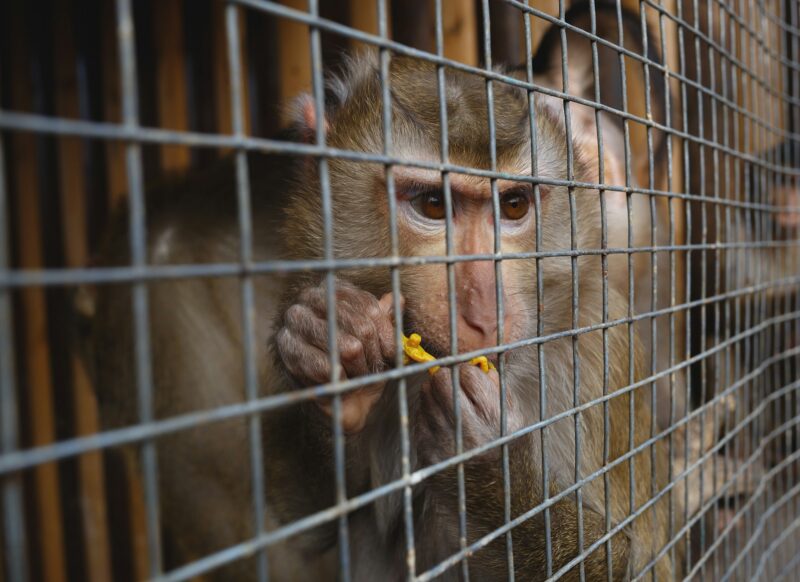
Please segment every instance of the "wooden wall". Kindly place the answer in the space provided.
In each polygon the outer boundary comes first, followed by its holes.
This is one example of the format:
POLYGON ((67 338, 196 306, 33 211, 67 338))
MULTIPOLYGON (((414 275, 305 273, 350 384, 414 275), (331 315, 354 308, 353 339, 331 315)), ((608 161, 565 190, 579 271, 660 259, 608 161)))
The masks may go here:
MULTIPOLYGON (((114 3, 109 0, 6 0, 0 4, 0 106, 5 110, 74 119, 119 123, 122 117, 114 3)), ((10 197, 10 225, 0 225, 0 236, 10 236, 15 268, 30 269, 88 266, 112 212, 126 196, 124 144, 71 137, 57 138, 29 133, 3 132, 10 197)), ((109 484, 112 467, 125 463, 112 455, 93 453, 56 464, 43 465, 24 474, 28 564, 32 579, 51 582, 143 579, 146 573, 141 491, 135 480, 109 484), (132 562, 118 547, 134 547, 132 562)), ((135 0, 134 5, 141 123, 146 126, 226 134, 232 130, 223 0, 135 0)), ((99 431, 98 412, 89 376, 75 348, 79 324, 71 308, 75 300, 73 288, 28 288, 14 293, 17 383, 22 447, 29 448, 99 431)), ((247 79, 244 98, 247 133, 270 137, 279 128, 284 104, 300 92, 310 90, 310 55, 307 26, 257 13, 241 11, 241 52, 247 79)), ((480 2, 476 0, 443 0, 444 55, 475 66, 483 60, 480 2)), ((388 1, 391 38, 427 51, 435 51, 435 4, 430 0, 388 1)), ((523 23, 518 10, 496 0, 490 2, 493 62, 517 64, 524 59, 523 23)), ((143 147, 146 181, 208 163, 223 152, 179 146, 143 147)), ((378 32, 375 0, 321 0, 322 16, 373 34, 378 32)), ((651 8, 645 13, 657 43, 663 19, 668 51, 664 58, 672 70, 678 70, 677 27, 651 8)), ((359 47, 357 42, 325 33, 323 43, 325 67, 334 66, 346 51, 359 47)), ((631 85, 629 96, 632 113, 645 116, 641 93, 631 85)), ((633 148, 640 152, 646 140, 642 125, 631 124, 633 148)), ((537 0, 530 4, 552 15, 558 14, 558 0, 537 0)), ((680 156, 675 155, 674 190, 683 190, 680 156)), ((534 47, 547 27, 543 19, 533 19, 534 47)), ((306 0, 283 0, 285 5, 305 11, 306 0)), ((624 0, 623 5, 639 15, 640 1, 624 0)), ((676 0, 659 3, 674 13, 676 0)), ((773 123, 781 124, 781 109, 777 107, 773 123)), ((679 221, 676 242, 685 239, 679 221)), ((681 110, 674 102, 673 120, 681 110)), ((629 68, 642 68, 628 58, 629 68)))

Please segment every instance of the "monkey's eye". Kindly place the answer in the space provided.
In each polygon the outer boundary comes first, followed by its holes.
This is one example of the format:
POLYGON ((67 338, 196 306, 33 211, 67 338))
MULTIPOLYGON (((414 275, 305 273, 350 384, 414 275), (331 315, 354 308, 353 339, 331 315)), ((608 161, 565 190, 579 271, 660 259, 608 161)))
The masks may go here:
POLYGON ((412 200, 412 204, 416 211, 427 218, 434 220, 441 220, 445 218, 445 202, 443 193, 439 192, 426 192, 417 196, 412 200))
POLYGON ((524 194, 516 192, 512 192, 502 196, 500 203, 501 208, 504 218, 511 220, 520 220, 528 214, 530 206, 530 198, 524 194))

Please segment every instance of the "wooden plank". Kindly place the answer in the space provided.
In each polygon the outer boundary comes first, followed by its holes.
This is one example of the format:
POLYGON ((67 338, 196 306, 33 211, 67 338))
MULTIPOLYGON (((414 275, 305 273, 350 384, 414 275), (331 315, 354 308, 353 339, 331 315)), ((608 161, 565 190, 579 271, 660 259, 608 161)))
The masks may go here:
MULTIPOLYGON (((215 88, 217 129, 219 133, 228 134, 232 133, 230 78, 230 71, 228 63, 228 51, 225 10, 227 3, 223 0, 214 0, 212 7, 214 28, 213 32, 214 60, 214 84, 215 88)), ((246 46, 246 12, 240 8, 239 31, 241 50, 241 67, 244 76, 248 69, 246 46)), ((245 75, 242 89, 243 109, 245 113, 244 120, 244 131, 249 134, 251 132, 249 111, 249 93, 245 75)))
MULTIPOLYGON (((216 132, 216 113, 214 71, 214 45, 208 40, 213 38, 214 29, 218 24, 212 20, 212 0, 192 0, 192 10, 185 11, 184 32, 186 43, 186 62, 191 68, 187 76, 190 82, 187 88, 189 100, 193 105, 189 110, 189 128, 193 131, 208 133, 216 132)), ((213 162, 218 152, 208 148, 194 148, 191 152, 192 164, 203 168, 213 162)), ((264 34, 269 41, 273 35, 264 34)))
POLYGON ((523 23, 523 14, 517 7, 499 2, 491 2, 489 6, 491 33, 492 62, 496 64, 507 64, 514 65, 523 61, 525 54, 525 43, 523 23))
MULTIPOLYGON (((115 10, 113 3, 104 2, 102 6, 103 38, 103 99, 104 121, 118 123, 122 122, 120 75, 115 10)), ((125 480, 129 484, 130 500, 126 508, 115 508, 115 510, 127 512, 131 526, 129 532, 111 532, 130 543, 129 549, 131 554, 132 577, 137 580, 147 579, 149 570, 143 504, 143 489, 139 475, 127 464, 125 480)), ((119 209, 119 205, 123 203, 127 194, 127 173, 125 161, 125 144, 117 141, 106 141, 105 146, 107 179, 109 198, 109 207, 112 212, 119 209)))
MULTIPOLYGON (((679 71, 679 50, 677 29, 668 18, 663 16, 666 53, 660 56, 671 71, 679 71)), ((682 245, 686 243, 685 203, 684 199, 672 199, 672 206, 674 218, 673 227, 675 231, 675 244, 682 245)), ((672 192, 686 192, 686 186, 683 182, 683 157, 680 153, 678 140, 673 139, 672 172, 672 192)), ((654 10, 648 10, 646 17, 651 32, 656 31, 655 37, 650 37, 651 47, 658 40, 656 46, 661 53, 661 43, 659 17, 654 10)), ((680 100, 679 95, 670 84, 671 98, 671 109, 670 114, 674 127, 680 118, 680 100)), ((676 281, 684 281, 686 267, 684 253, 676 253, 676 281)), ((685 311, 681 310, 676 316, 676 333, 680 338, 684 338, 685 311)), ((671 14, 677 14, 676 0, 665 0, 663 6, 671 14)), ((683 285, 679 285, 676 296, 676 303, 681 304, 685 302, 685 290, 683 285)), ((666 184, 656 185, 656 189, 666 189, 666 184)), ((668 205, 667 201, 663 200, 662 204, 668 205)))
MULTIPOLYGON (((542 39, 547 30, 552 25, 548 22, 535 16, 528 14, 530 20, 531 34, 531 44, 532 52, 535 54, 542 39)), ((549 15, 557 17, 559 13, 559 0, 537 0, 531 2, 531 6, 549 15)), ((569 7, 570 2, 565 0, 565 9, 569 7)))
MULTIPOLYGON (((280 73, 279 86, 281 101, 285 103, 300 94, 311 90, 311 65, 310 36, 308 27, 303 24, 284 19, 279 19, 278 24, 279 66, 280 73)), ((307 12, 307 0, 281 0, 283 5, 307 12)))
MULTIPOLYGON (((378 18, 378 9, 376 0, 349 0, 350 22, 350 26, 361 31, 376 35, 379 35, 378 18)), ((359 48, 364 46, 364 44, 352 39, 353 48, 359 48)), ((389 23, 389 32, 391 29, 391 24, 389 23)))
MULTIPOLYGON (((45 294, 41 287, 28 287, 20 291, 22 334, 22 346, 27 394, 31 446, 41 446, 53 443, 56 439, 52 383, 45 294)), ((16 202, 18 266, 24 269, 39 269, 43 267, 43 259, 36 138, 32 133, 14 132, 9 139, 15 178, 13 195, 16 202)), ((58 468, 56 463, 46 463, 33 469, 34 489, 31 493, 35 504, 38 523, 36 528, 38 551, 34 553, 40 562, 43 579, 54 582, 66 580, 66 563, 64 547, 63 514, 60 497, 58 468)), ((31 54, 26 27, 26 8, 23 2, 12 2, 12 21, 19 24, 11 28, 11 67, 10 78, 15 79, 10 92, 12 109, 20 111, 32 111, 34 101, 33 87, 30 72, 31 54)))
POLYGON ((391 5, 392 27, 392 35, 393 39, 405 45, 429 52, 434 53, 436 49, 435 40, 435 9, 431 0, 395 0, 391 5))
MULTIPOLYGON (((85 267, 89 259, 85 178, 83 173, 84 159, 82 144, 79 139, 66 137, 58 140, 58 154, 60 193, 62 197, 65 267, 85 267)), ((83 521, 87 574, 89 582, 98 582, 111 579, 111 568, 102 459, 101 452, 93 452, 81 456, 78 460, 80 487, 80 505, 83 521)), ((77 57, 72 20, 71 2, 67 0, 56 0, 56 21, 63 24, 55 27, 54 52, 56 81, 55 92, 56 113, 59 117, 80 118, 77 70, 77 57)), ((75 416, 75 431, 77 436, 94 434, 100 430, 96 398, 84 362, 74 348, 70 358, 75 416)))
POLYGON ((135 569, 134 580, 143 580, 149 577, 149 557, 147 537, 146 510, 144 495, 144 487, 140 470, 140 466, 137 462, 132 451, 123 451, 124 469, 128 486, 128 501, 129 505, 128 512, 131 534, 132 561, 135 569))
MULTIPOLYGON (((105 122, 118 123, 122 122, 120 76, 114 7, 113 3, 104 2, 102 6, 103 12, 102 20, 103 40, 102 62, 103 76, 103 117, 105 122)), ((109 209, 114 212, 125 197, 127 190, 127 182, 124 144, 114 140, 108 140, 105 144, 107 183, 109 199, 109 209)))
MULTIPOLYGON (((183 0, 162 0, 153 8, 153 28, 157 68, 156 73, 157 107, 159 127, 183 131, 188 130, 187 89, 184 36, 182 14, 184 7, 183 0)), ((162 171, 170 172, 183 171, 190 165, 190 152, 187 146, 164 145, 160 149, 160 159, 162 171)))
POLYGON ((477 10, 477 4, 475 0, 444 0, 442 7, 443 14, 444 54, 446 58, 452 59, 475 67, 479 61, 479 52, 477 10))

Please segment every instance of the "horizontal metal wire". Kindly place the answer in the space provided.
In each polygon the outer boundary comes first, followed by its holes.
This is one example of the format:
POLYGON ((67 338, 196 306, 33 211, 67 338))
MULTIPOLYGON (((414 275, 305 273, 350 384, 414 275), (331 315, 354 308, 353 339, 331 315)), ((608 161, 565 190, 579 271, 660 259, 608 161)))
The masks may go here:
MULTIPOLYGON (((710 23, 700 24, 698 1, 678 3, 674 12, 657 0, 640 0, 643 54, 624 45, 620 3, 616 3, 620 44, 596 33, 593 2, 591 31, 566 22, 563 1, 556 16, 517 0, 502 0, 525 18, 534 17, 561 31, 563 90, 532 83, 530 54, 526 79, 492 67, 489 2, 481 2, 485 66, 472 66, 444 56, 441 1, 437 1, 437 52, 418 50, 388 38, 386 5, 379 1, 379 34, 370 34, 320 16, 316 0, 304 12, 270 0, 228 0, 226 17, 233 130, 231 135, 143 127, 139 121, 135 38, 130 0, 117 0, 123 116, 122 124, 56 117, 0 108, 0 140, 14 132, 81 138, 125 144, 132 207, 130 227, 131 265, 109 267, 19 269, 0 256, 0 301, 32 287, 128 284, 133 291, 139 424, 20 450, 15 429, 3 433, 0 474, 7 509, 17 495, 20 472, 114 446, 139 445, 142 450, 150 580, 190 580, 234 562, 258 556, 259 580, 268 579, 266 548, 314 528, 338 521, 339 580, 350 580, 349 515, 389 495, 403 492, 408 580, 429 581, 459 565, 462 578, 469 579, 469 561, 478 551, 505 536, 509 579, 513 579, 513 531, 521 524, 543 513, 551 555, 549 510, 572 495, 580 513, 582 489, 616 468, 630 464, 630 512, 585 544, 580 516, 577 553, 556 570, 548 555, 548 581, 582 569, 588 556, 624 532, 636 520, 697 473, 702 483, 707 463, 744 439, 749 454, 723 482, 714 491, 694 514, 686 516, 635 579, 643 579, 688 536, 720 500, 732 495, 777 439, 800 433, 799 415, 759 434, 769 408, 798 395, 800 380, 783 378, 800 360, 800 345, 778 342, 791 325, 800 321, 800 272, 782 273, 760 258, 766 253, 793 255, 800 239, 777 240, 771 214, 800 213, 796 204, 777 205, 769 187, 793 184, 800 176, 800 160, 770 152, 757 154, 729 144, 785 142, 795 149, 800 137, 793 115, 799 106, 800 66, 795 54, 764 37, 767 21, 797 42, 800 29, 783 14, 773 14, 762 1, 749 3, 762 19, 752 23, 723 0, 707 7, 710 23), (334 370, 328 383, 259 398, 252 323, 254 280, 260 276, 305 272, 323 272, 328 282, 349 269, 382 268, 392 271, 392 290, 400 289, 399 266, 447 265, 451 328, 455 319, 453 266, 464 262, 493 261, 498 298, 502 297, 502 262, 517 260, 538 261, 557 258, 572 259, 572 327, 413 365, 400 365, 384 372, 340 381, 334 370), (254 537, 165 572, 160 561, 156 439, 227 420, 248 422, 253 492, 264 490, 259 415, 310 400, 334 397, 333 451, 336 476, 334 504, 267 532, 262 498, 254 492, 254 537), (450 200, 449 176, 455 172, 492 181, 495 224, 498 214, 496 180, 510 180, 540 186, 565 187, 570 203, 571 249, 524 252, 502 252, 496 223, 494 252, 462 255, 453 251, 451 210, 447 216, 447 254, 439 256, 398 256, 396 239, 391 257, 333 258, 331 196, 326 166, 331 159, 384 166, 391 217, 395 218, 392 170, 396 165, 441 172, 446 200, 450 200), (463 450, 460 409, 455 407, 456 454, 418 470, 410 466, 404 379, 437 366, 454 366, 482 356, 537 346, 542 364, 542 345, 564 339, 572 340, 574 406, 555 414, 546 414, 545 383, 539 374, 542 418, 469 450, 463 450), (214 277, 241 278, 247 401, 164 418, 154 418, 148 311, 149 282, 214 277), (148 263, 141 145, 230 148, 236 157, 241 253, 239 262, 165 265, 148 263), (316 145, 245 136, 242 106, 243 81, 239 55, 239 7, 309 26, 316 120, 316 145), (445 67, 485 79, 491 159, 489 170, 449 162, 447 129, 443 130, 439 161, 391 156, 391 113, 388 68, 390 54, 405 55, 437 66, 441 124, 446 129, 445 67), (317 260, 254 261, 246 152, 312 157, 319 168, 325 228, 325 256, 317 260), (331 33, 376 47, 379 51, 385 145, 382 153, 353 151, 325 145, 321 33, 331 33), (494 112, 494 82, 563 100, 566 126, 568 180, 497 171, 494 112), (346 491, 341 397, 359 388, 382 381, 397 381, 403 428, 402 476, 350 498, 346 491), (632 425, 629 450, 581 478, 581 414, 626 396, 655 397, 655 383, 700 368, 702 400, 664 428, 651 426, 648 438, 634 446, 632 425), (575 422, 575 483, 554 494, 546 493, 542 502, 511 519, 507 446, 524 436, 541 435, 543 483, 549 478, 545 439, 548 427, 569 418, 575 422), (648 376, 634 381, 632 364, 628 385, 580 403, 579 339, 589 333, 607 331, 625 325, 633 346, 634 324, 650 324, 652 358, 648 376), (450 468, 459 473, 459 549, 426 571, 416 574, 411 488, 450 468), (648 500, 634 509, 633 459, 680 435, 698 421, 704 432, 708 416, 727 398, 743 398, 749 393, 746 408, 705 451, 676 474, 660 490, 654 483, 648 500), (598 88, 593 99, 568 93, 567 31, 591 42, 596 83, 598 46, 617 52, 625 87, 626 58, 643 68, 645 116, 630 112, 625 94, 620 108, 601 103, 598 88), (503 453, 504 524, 467 544, 463 465, 495 449, 503 453), (574 180, 570 105, 593 108, 598 127, 599 183, 574 180), (600 257, 603 262, 603 320, 579 326, 578 257, 600 257), (576 248, 574 202, 577 189, 596 190, 603 220, 600 248, 576 248), (621 121, 623 129, 625 185, 604 184, 601 112, 621 121), (646 8, 657 15, 663 53, 665 20, 678 27, 680 71, 647 56, 646 8), (628 307, 626 316, 608 320, 608 259, 611 255, 628 258, 628 307), (605 203, 607 192, 626 195, 628 248, 609 247, 605 203), (630 123, 646 129, 650 188, 637 187, 631 178, 630 123), (666 99, 679 101, 683 125, 652 118, 650 75, 663 77, 666 99), (633 246, 633 195, 650 196, 650 244, 633 246), (685 163, 684 192, 656 188, 654 166, 665 165, 672 172, 673 155, 685 163), (735 357, 734 371, 711 390, 705 375, 715 356, 735 357), (634 286, 633 259, 644 254, 651 256, 650 290, 634 286), (655 208, 659 198, 669 207, 669 244, 661 244, 655 208), (690 234, 683 243, 676 235, 672 201, 686 202, 683 218, 690 234), (657 253, 670 255, 670 290, 659 289, 657 253), (686 353, 675 353, 675 316, 686 315, 686 353), (714 296, 705 277, 695 291, 691 280, 707 273, 712 256, 718 261, 714 296), (714 7, 737 33, 715 37, 712 14, 714 7), (665 328, 669 334, 669 366, 657 366, 656 355, 665 328), (712 195, 705 176, 720 169, 720 154, 724 157, 727 194, 716 175, 712 195), (654 159, 652 131, 664 133, 666 158, 654 159), (720 308, 742 298, 750 301, 725 322, 720 308), (651 296, 650 310, 634 311, 634 292, 651 296), (742 262, 735 256, 724 274, 719 260, 739 251, 754 253, 742 262), (685 253, 686 277, 678 281, 674 253, 685 253), (727 184, 730 164, 745 177, 742 183, 727 184), (689 131, 687 109, 697 108, 697 127, 689 131), (768 295, 780 295, 783 304, 768 310, 768 295), (713 58, 720 59, 722 92, 715 77, 713 58), (779 65, 785 82, 775 83, 770 71, 779 65), (709 213, 715 212, 716 237, 709 233, 709 213), (715 308, 714 334, 708 328, 709 308, 715 308), (701 329, 700 347, 690 345, 697 328, 701 329), (680 87, 680 99, 670 95, 672 81, 680 87), (686 61, 686 46, 694 51, 695 64, 686 61), (699 149, 698 160, 690 160, 690 145, 699 149), (773 100, 785 109, 777 116, 773 100), (753 103, 759 93, 769 102, 753 103), (669 305, 657 299, 669 294, 669 305), (669 317, 669 327, 656 320, 669 317)), ((737 555, 724 565, 726 578, 742 567, 757 578, 766 574, 769 561, 800 525, 800 515, 764 547, 769 521, 800 495, 800 484, 793 485, 777 499, 763 499, 779 474, 800 460, 800 450, 794 450, 764 473, 725 527, 692 561, 686 580, 700 575, 742 522, 746 539, 736 547, 737 555)), ((327 286, 330 361, 338 362, 332 285, 327 286)), ((0 217, 6 214, 5 174, 0 158, 0 217)), ((0 386, 4 394, 17 388, 5 369, 0 386)), ((504 322, 505 308, 499 298, 496 314, 504 322)), ((785 565, 779 576, 791 573, 795 558, 785 565)), ((0 332, 11 330, 9 321, 0 321, 0 332)), ((501 394, 506 389, 501 360, 501 394)), ((525 41, 531 42, 528 20, 525 41)))
MULTIPOLYGON (((337 271, 365 268, 451 264, 480 261, 517 260, 594 256, 628 255, 691 251, 791 249, 800 246, 800 240, 773 240, 746 242, 723 242, 700 244, 646 246, 627 248, 589 248, 570 250, 467 254, 395 257, 357 258, 339 258, 331 260, 295 260, 251 261, 247 264, 237 263, 225 263, 154 265, 139 267, 97 267, 29 270, 21 269, 10 269, 0 273, 0 288, 20 288, 38 286, 71 286, 85 284, 116 284, 126 282, 149 281, 285 274, 294 272, 337 271)), ((791 284, 792 279, 764 284, 782 286, 791 284)))
MULTIPOLYGON (((697 511, 659 552, 647 567, 649 568, 666 555, 674 545, 680 542, 681 538, 688 534, 693 526, 705 516, 725 495, 763 454, 763 447, 759 447, 740 463, 731 476, 722 484, 718 488, 716 494, 700 507, 697 511)), ((734 434, 729 437, 726 435, 724 442, 715 444, 686 470, 682 473, 687 479, 693 468, 699 468, 712 457, 716 454, 720 454, 725 444, 729 443, 761 414, 766 407, 759 407, 758 413, 751 413, 741 421, 733 428, 734 434)), ((706 556, 710 557, 715 549, 722 543, 741 517, 751 505, 739 509, 712 545, 706 551, 706 556)), ((785 433, 785 429, 800 426, 800 418, 795 417, 774 430, 763 438, 768 442, 785 433)), ((771 402, 797 389, 800 383, 795 382, 777 391, 774 398, 770 395, 769 400, 771 402)), ((800 460, 800 451, 796 451, 781 461, 784 467, 796 460, 800 460)), ((701 559, 687 576, 689 580, 702 569, 705 560, 701 559)), ((707 409, 709 405, 705 404, 703 408, 707 409)))
MULTIPOLYGON (((332 520, 342 513, 349 513, 368 505, 381 497, 397 491, 405 484, 401 481, 396 481, 350 499, 343 506, 333 507, 268 533, 257 539, 249 540, 196 561, 184 567, 173 571, 157 580, 165 582, 176 582, 198 576, 229 563, 253 554, 258 549, 269 546, 332 520)), ((652 438, 590 475, 505 525, 484 536, 462 551, 441 563, 433 569, 418 576, 417 580, 429 580, 444 572, 468 556, 473 554, 518 525, 572 494, 577 490, 622 463, 652 446, 664 436, 652 438)), ((673 479, 656 497, 652 498, 602 538, 602 542, 623 530, 631 521, 651 507, 681 481, 688 478, 693 471, 714 454, 718 454, 727 443, 766 408, 767 403, 800 386, 800 380, 772 395, 735 428, 694 463, 673 479)), ((410 484, 414 485, 424 480, 414 476, 427 472, 426 477, 440 470, 437 466, 431 466, 430 470, 418 471, 411 475, 410 484)), ((672 432, 683 426, 702 412, 699 408, 681 422, 674 425, 666 432, 672 432)), ((603 544, 599 542, 583 553, 584 557, 603 544)), ((449 460, 438 465, 454 466, 449 460)), ((730 480, 722 490, 726 490, 732 484, 730 480)), ((800 423, 800 417, 790 422, 800 423)), ((800 458, 800 450, 793 454, 800 458)), ((495 441, 491 445, 498 446, 499 442, 495 441)), ((480 448, 472 451, 485 452, 480 448)), ((569 568, 565 568, 560 572, 566 572, 569 568)), ((757 458, 754 452, 753 459, 757 458)))
MULTIPOLYGON (((33 467, 38 464, 62 459, 99 449, 127 444, 210 423, 233 419, 246 415, 258 414, 304 401, 342 393, 383 380, 394 380, 427 370, 435 366, 449 366, 466 362, 478 356, 502 353, 521 347, 545 343, 560 339, 640 321, 702 305, 749 295, 776 285, 763 283, 652 312, 575 329, 570 329, 536 338, 530 338, 488 349, 477 350, 454 356, 443 357, 433 362, 414 364, 376 374, 372 374, 340 382, 334 388, 327 384, 266 397, 245 403, 217 407, 211 410, 187 414, 113 430, 86 437, 64 440, 54 444, 0 455, 0 475, 33 467)), ((771 318, 749 328, 711 348, 634 384, 535 424, 523 430, 527 433, 591 407, 651 383, 656 380, 688 367, 771 326, 800 317, 800 311, 771 318)), ((784 280, 783 284, 790 285, 800 283, 800 276, 784 280)))
MULTIPOLYGON (((132 127, 105 122, 68 119, 0 109, 0 129, 37 132, 37 133, 167 145, 183 145, 195 147, 216 148, 226 147, 266 153, 301 155, 420 168, 452 173, 538 184, 643 194, 698 201, 734 207, 773 210, 782 208, 764 204, 759 204, 694 194, 618 185, 553 179, 539 176, 515 174, 453 164, 448 164, 333 148, 318 145, 261 138, 150 128, 142 126, 132 127)), ((800 170, 790 165, 781 166, 717 143, 646 120, 602 104, 531 84, 527 88, 532 91, 550 95, 618 115, 624 119, 636 121, 678 137, 721 152, 759 168, 791 176, 800 176, 800 170)), ((785 207, 790 211, 794 211, 794 207, 785 207)))
MULTIPOLYGON (((450 567, 503 534, 506 528, 514 527, 536 515, 586 484, 608 472, 618 465, 653 446, 667 435, 686 424, 693 418, 700 415, 704 408, 694 410, 684 419, 674 424, 661 434, 651 438, 604 466, 594 473, 587 476, 542 504, 538 505, 505 526, 491 532, 463 551, 428 573, 432 578, 440 574, 450 567)), ((652 497, 635 512, 630 514, 611 531, 606 534, 595 543, 553 575, 550 579, 556 579, 568 571, 605 542, 624 529, 624 527, 655 504, 682 480, 687 479, 695 467, 700 467, 712 454, 717 453, 747 425, 747 421, 743 421, 699 459, 678 475, 674 475, 672 481, 656 495, 652 497)), ((751 412, 747 417, 751 422, 765 409, 766 400, 760 404, 758 412, 751 412)), ((787 392, 800 386, 800 380, 785 388, 787 392)), ((800 424, 800 419, 793 419, 792 424, 800 424)), ((800 450, 796 454, 800 459, 800 450)), ((726 390, 727 395, 732 390, 726 390)), ((776 396, 769 401, 779 398, 776 396)), ((789 355, 796 355, 797 351, 789 355)), ((745 383, 740 381, 739 386, 745 383)), ((753 459, 759 456, 754 454, 753 459)), ((779 396, 784 394, 780 391, 779 396)))
MULTIPOLYGON (((324 18, 313 17, 305 12, 265 0, 231 0, 237 3, 250 8, 345 36, 374 46, 391 49, 394 53, 453 68, 492 80, 497 80, 510 85, 528 89, 612 113, 621 118, 636 121, 644 125, 658 128, 678 137, 699 143, 703 140, 697 136, 681 133, 674 129, 658 124, 651 120, 605 106, 601 103, 522 81, 516 78, 485 68, 475 67, 370 34, 324 18)), ((663 64, 601 38, 544 12, 512 0, 503 0, 527 12, 552 23, 561 28, 569 30, 596 42, 601 43, 616 51, 675 78, 685 85, 712 96, 716 99, 726 99, 690 78, 672 71, 663 64)), ((730 101, 729 106, 742 116, 776 134, 784 134, 786 130, 769 125, 750 111, 730 101)), ((732 150, 732 155, 743 156, 743 152, 732 150)), ((786 133, 787 138, 797 136, 792 133, 786 133)), ((793 99, 788 94, 781 99, 793 99)))

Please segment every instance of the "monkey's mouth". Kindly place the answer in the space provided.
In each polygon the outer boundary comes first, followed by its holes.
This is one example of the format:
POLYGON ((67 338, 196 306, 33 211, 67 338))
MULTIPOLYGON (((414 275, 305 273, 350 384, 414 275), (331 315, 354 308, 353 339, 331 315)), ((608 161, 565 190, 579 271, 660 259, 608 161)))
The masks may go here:
MULTIPOLYGON (((421 346, 428 353, 438 360, 452 355, 451 344, 449 338, 443 342, 437 339, 432 335, 425 333, 425 329, 410 322, 406 322, 404 326, 404 335, 409 336, 413 333, 419 334, 422 339, 421 346)), ((480 354, 485 356, 488 361, 497 367, 499 358, 497 353, 480 354)), ((465 349, 460 345, 457 354, 461 354, 469 352, 476 351, 475 349, 465 349)))
MULTIPOLYGON (((430 346, 424 346, 426 350, 433 356, 438 359, 450 356, 451 354, 451 350, 435 344, 431 344, 430 346)), ((488 361, 497 367, 498 361, 498 355, 493 353, 479 354, 486 357, 488 361)), ((469 352, 475 351, 477 350, 463 350, 459 349, 457 353, 458 355, 469 352)))

